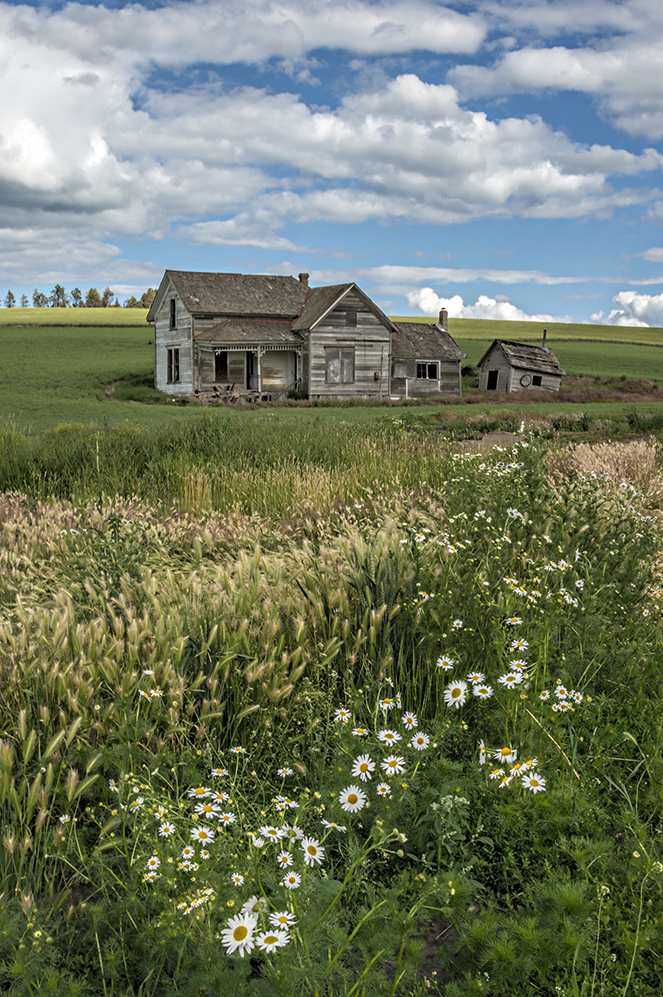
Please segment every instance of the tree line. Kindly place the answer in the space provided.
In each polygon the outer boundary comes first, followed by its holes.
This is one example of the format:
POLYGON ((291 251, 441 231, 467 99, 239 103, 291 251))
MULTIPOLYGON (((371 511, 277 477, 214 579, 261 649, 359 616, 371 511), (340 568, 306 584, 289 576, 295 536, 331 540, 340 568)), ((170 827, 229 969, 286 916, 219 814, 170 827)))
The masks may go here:
MULTIPOLYGON (((119 299, 108 286, 101 294, 98 289, 93 287, 85 294, 77 287, 68 293, 62 285, 56 284, 49 295, 35 288, 32 294, 32 307, 38 308, 53 307, 51 308, 82 307, 90 308, 113 307, 140 308, 149 308, 156 294, 156 289, 150 287, 138 298, 132 295, 121 304, 119 299)), ((4 307, 9 308, 17 307, 16 297, 11 290, 7 290, 4 300, 4 307)), ((23 294, 20 299, 19 307, 26 308, 31 306, 27 295, 23 294)))

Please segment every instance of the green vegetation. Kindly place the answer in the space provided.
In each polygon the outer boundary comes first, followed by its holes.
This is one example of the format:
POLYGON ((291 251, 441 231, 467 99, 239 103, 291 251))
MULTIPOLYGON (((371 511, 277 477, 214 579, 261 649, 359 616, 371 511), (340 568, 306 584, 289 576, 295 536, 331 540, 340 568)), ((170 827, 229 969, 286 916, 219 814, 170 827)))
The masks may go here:
POLYGON ((360 423, 305 425, 204 413, 204 418, 153 430, 68 427, 32 439, 5 429, 0 440, 0 722, 0 806, 4 834, 0 850, 0 986, 7 995, 326 997, 443 995, 659 997, 663 926, 661 608, 657 571, 663 486, 657 449, 649 442, 551 449, 533 438, 507 451, 452 452, 433 424, 400 411, 370 434, 360 423), (425 934, 440 941, 420 955, 425 934))
MULTIPOLYGON (((546 323, 472 319, 449 319, 449 332, 456 339, 485 341, 489 344, 496 338, 541 345, 543 328, 547 328, 548 340, 553 343, 582 340, 603 343, 621 343, 663 346, 663 329, 605 325, 562 323, 546 323)), ((400 321, 431 322, 436 320, 430 317, 409 316, 400 317, 400 321)))
MULTIPOLYGON (((12 308, 0 308, 0 326, 1 330, 27 327, 35 327, 66 326, 84 329, 94 326, 123 327, 136 327, 145 322, 149 309, 110 307, 84 307, 68 308, 46 307, 14 307, 12 308)), ((152 327, 144 323, 142 331, 152 333, 152 327)))

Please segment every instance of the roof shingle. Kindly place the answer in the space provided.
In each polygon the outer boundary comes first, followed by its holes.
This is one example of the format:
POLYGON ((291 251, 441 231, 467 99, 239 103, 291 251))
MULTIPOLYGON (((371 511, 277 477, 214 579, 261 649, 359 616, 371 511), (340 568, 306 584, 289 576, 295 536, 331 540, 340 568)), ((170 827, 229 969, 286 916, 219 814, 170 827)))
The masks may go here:
POLYGON ((435 324, 431 324, 408 322, 393 322, 396 330, 392 338, 392 357, 397 358, 460 360, 465 359, 466 355, 447 332, 435 324))

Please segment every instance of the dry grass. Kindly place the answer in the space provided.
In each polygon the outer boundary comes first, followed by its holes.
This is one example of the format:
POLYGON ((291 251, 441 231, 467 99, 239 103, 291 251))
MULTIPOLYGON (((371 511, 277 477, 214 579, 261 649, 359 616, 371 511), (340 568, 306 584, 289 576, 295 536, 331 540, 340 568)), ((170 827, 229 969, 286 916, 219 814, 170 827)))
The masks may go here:
POLYGON ((637 491, 637 499, 644 509, 653 511, 663 509, 663 473, 661 469, 661 447, 655 440, 638 440, 633 442, 589 444, 582 443, 561 448, 552 452, 551 467, 555 475, 567 473, 572 469, 583 475, 598 477, 611 489, 620 488, 623 484, 632 486, 637 491))

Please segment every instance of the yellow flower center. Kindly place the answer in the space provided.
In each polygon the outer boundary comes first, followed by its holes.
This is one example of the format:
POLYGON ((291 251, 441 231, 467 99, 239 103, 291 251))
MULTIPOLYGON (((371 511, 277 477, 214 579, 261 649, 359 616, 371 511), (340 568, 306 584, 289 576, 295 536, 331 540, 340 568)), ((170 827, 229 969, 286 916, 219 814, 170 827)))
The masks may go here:
POLYGON ((348 796, 348 802, 353 805, 357 803, 358 799, 357 795, 351 792, 348 796))
POLYGON ((366 763, 361 763, 359 767, 360 771, 365 773, 368 769, 368 764, 366 763))
POLYGON ((310 855, 314 856, 317 855, 318 850, 315 846, 311 845, 310 845, 308 846, 307 847, 307 851, 310 855))
POLYGON ((268 945, 274 944, 274 943, 278 941, 278 936, 273 935, 271 936, 266 936, 264 939, 264 943, 268 945))
POLYGON ((461 692, 460 688, 457 687, 452 690, 452 696, 453 698, 457 698, 460 696, 461 692))
POLYGON ((241 941, 245 939, 248 933, 248 928, 244 925, 239 925, 234 929, 233 934, 233 939, 236 941, 241 941))

